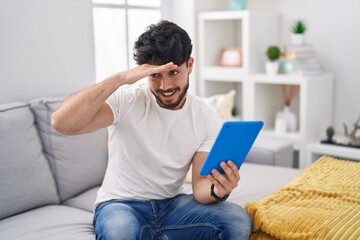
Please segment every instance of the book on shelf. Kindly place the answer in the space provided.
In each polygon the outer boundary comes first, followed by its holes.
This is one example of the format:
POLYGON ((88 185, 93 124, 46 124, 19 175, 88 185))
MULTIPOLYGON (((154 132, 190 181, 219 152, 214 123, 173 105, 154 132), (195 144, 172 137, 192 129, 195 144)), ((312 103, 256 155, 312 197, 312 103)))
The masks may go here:
POLYGON ((282 58, 280 61, 280 72, 283 73, 291 73, 291 74, 295 73, 305 75, 309 75, 320 74, 322 73, 322 69, 317 59, 315 58, 301 59, 297 59, 289 60, 291 59, 282 58))
POLYGON ((283 58, 290 59, 300 59, 313 58, 316 56, 316 52, 312 45, 311 45, 307 44, 309 45, 305 45, 297 46, 293 45, 285 46, 282 55, 283 58))
POLYGON ((307 44, 303 45, 286 45, 284 48, 285 51, 299 52, 306 51, 310 51, 314 50, 314 47, 310 44, 307 44))
POLYGON ((316 56, 316 51, 310 43, 305 45, 298 45, 300 46, 291 45, 285 46, 282 55, 280 62, 280 72, 285 73, 289 73, 293 74, 295 73, 305 75, 313 75, 322 73, 322 69, 316 56))
POLYGON ((316 56, 316 52, 315 51, 299 52, 288 52, 284 51, 282 55, 284 58, 292 60, 293 59, 301 59, 312 58, 316 56))

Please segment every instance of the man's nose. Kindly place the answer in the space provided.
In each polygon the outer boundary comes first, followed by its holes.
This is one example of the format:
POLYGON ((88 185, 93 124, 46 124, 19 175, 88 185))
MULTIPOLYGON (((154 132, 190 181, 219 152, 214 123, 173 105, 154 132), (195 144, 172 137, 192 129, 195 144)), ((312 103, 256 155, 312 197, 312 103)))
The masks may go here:
POLYGON ((165 76, 163 76, 161 80, 160 89, 165 90, 170 89, 171 87, 171 83, 169 77, 165 76))

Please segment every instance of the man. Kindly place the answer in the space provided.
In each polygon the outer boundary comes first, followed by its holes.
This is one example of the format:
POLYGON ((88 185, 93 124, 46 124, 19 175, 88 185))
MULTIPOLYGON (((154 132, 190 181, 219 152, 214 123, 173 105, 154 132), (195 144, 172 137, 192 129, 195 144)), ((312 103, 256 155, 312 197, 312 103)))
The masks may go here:
POLYGON ((108 166, 103 183, 98 193, 95 205, 94 225, 97 239, 237 239, 248 239, 250 228, 250 221, 242 207, 225 201, 227 196, 237 185, 240 178, 236 165, 230 161, 220 163, 225 174, 220 174, 216 169, 207 177, 200 176, 199 171, 221 127, 221 123, 215 111, 199 98, 187 92, 189 85, 189 76, 192 71, 194 60, 191 56, 192 48, 191 40, 186 32, 175 24, 167 21, 161 21, 156 25, 152 25, 135 41, 134 58, 139 66, 132 69, 114 74, 102 82, 74 94, 66 99, 59 110, 52 115, 52 126, 63 134, 79 134, 93 131, 100 128, 109 127, 109 157, 108 166), (192 178, 193 195, 178 194, 191 163, 193 167, 192 178), (144 77, 148 77, 148 83, 116 91, 122 85, 135 83, 144 77))

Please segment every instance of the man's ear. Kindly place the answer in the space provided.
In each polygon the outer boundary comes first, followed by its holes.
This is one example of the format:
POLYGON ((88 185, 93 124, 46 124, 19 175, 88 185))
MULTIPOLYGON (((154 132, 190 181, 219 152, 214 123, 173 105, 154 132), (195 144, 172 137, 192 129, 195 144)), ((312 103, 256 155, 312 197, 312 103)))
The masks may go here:
POLYGON ((187 66, 188 75, 190 75, 192 71, 194 62, 194 58, 192 57, 191 57, 188 59, 187 66))

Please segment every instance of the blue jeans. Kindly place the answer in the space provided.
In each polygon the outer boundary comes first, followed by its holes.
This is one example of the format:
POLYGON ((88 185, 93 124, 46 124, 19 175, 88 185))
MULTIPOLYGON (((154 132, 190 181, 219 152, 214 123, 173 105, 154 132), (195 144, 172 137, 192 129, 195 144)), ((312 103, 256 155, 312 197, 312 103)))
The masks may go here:
POLYGON ((240 240, 249 238, 251 227, 250 219, 242 207, 236 204, 228 202, 220 202, 208 205, 201 204, 195 201, 192 195, 181 194, 173 198, 161 200, 139 201, 109 200, 97 206, 94 217, 94 224, 96 235, 96 239, 104 239, 108 240, 119 239, 133 240, 131 239, 152 240, 174 240, 179 239, 186 240, 225 239, 229 240, 233 239, 240 240))

